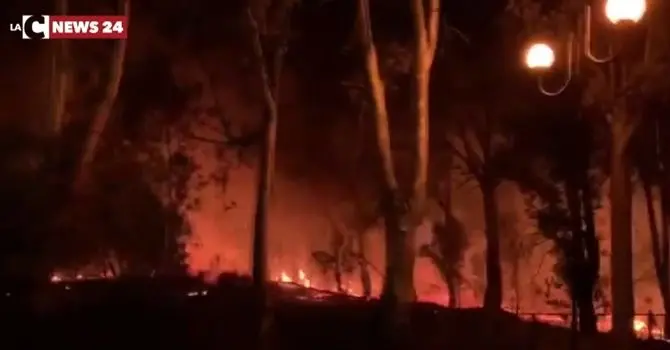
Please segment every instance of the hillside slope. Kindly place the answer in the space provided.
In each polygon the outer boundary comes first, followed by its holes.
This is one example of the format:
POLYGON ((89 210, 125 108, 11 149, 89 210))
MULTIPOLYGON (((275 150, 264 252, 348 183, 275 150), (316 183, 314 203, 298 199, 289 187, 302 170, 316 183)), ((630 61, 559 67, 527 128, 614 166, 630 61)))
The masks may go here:
MULTIPOLYGON (((170 349, 232 349, 247 350, 251 348, 253 316, 250 284, 247 279, 228 277, 217 286, 206 286, 193 281, 138 280, 85 282, 53 285, 50 290, 23 299, 20 294, 3 298, 1 317, 3 324, 3 349, 21 349, 60 346, 117 348, 137 346, 170 349)), ((376 302, 319 292, 294 286, 273 285, 275 325, 272 334, 273 349, 337 349, 348 350, 379 349, 375 316, 378 310, 376 302)), ((452 310, 429 304, 416 304, 413 310, 412 350, 460 349, 469 350, 511 349, 568 350, 571 338, 568 330, 541 324, 521 321, 513 315, 502 313, 493 316, 478 309, 452 310)), ((621 343, 610 335, 604 334, 595 337, 579 339, 579 349, 618 349, 621 343)), ((668 349, 668 344, 658 341, 638 341, 636 349, 668 349)))

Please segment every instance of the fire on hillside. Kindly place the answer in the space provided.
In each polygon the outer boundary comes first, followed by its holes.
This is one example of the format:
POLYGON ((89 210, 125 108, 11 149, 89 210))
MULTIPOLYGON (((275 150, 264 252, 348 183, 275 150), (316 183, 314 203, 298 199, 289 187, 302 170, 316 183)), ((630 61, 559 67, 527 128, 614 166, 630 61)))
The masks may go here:
MULTIPOLYGON (((362 295, 356 292, 354 288, 350 284, 343 286, 342 291, 338 291, 336 287, 321 285, 316 282, 302 269, 298 269, 296 273, 293 274, 287 271, 283 270, 272 280, 285 289, 295 289, 299 288, 306 292, 298 294, 297 298, 316 302, 326 300, 339 295, 354 298, 362 298, 362 295)), ((114 275, 105 272, 97 274, 67 273, 52 273, 50 280, 53 283, 63 283, 90 280, 113 279, 114 275)), ((565 315, 549 314, 521 314, 520 318, 530 321, 532 320, 561 327, 570 327, 569 317, 565 315)), ((664 335, 660 326, 651 327, 650 331, 648 324, 641 317, 637 317, 634 321, 634 330, 639 337, 644 338, 651 336, 657 339, 662 339, 664 335)), ((603 332, 608 331, 611 327, 611 315, 606 315, 599 320, 598 329, 603 332)), ((203 296, 209 295, 208 290, 199 290, 197 291, 189 291, 186 295, 190 297, 203 296)), ((66 289, 69 289, 69 285, 65 284, 66 289)))

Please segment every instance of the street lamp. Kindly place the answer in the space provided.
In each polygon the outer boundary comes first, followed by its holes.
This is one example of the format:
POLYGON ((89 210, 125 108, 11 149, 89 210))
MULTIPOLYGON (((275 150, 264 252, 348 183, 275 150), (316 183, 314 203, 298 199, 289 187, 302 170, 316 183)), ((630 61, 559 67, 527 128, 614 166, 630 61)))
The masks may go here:
POLYGON ((526 56, 526 65, 531 69, 548 69, 552 67, 555 61, 555 55, 554 51, 551 46, 545 43, 540 42, 532 45, 527 49, 526 56))
MULTIPOLYGON (((632 266, 632 210, 630 206, 632 201, 630 166, 630 157, 626 151, 631 135, 635 128, 637 116, 632 112, 626 92, 628 88, 627 60, 619 60, 610 66, 610 74, 605 74, 609 90, 608 96, 611 103, 607 114, 610 125, 610 190, 611 270, 612 302, 614 306, 613 319, 613 331, 630 332, 634 313, 633 271, 632 266)), ((558 89, 551 91, 545 88, 542 80, 545 72, 553 65, 553 61, 539 58, 547 56, 546 52, 554 52, 538 44, 532 45, 527 54, 525 62, 528 68, 539 73, 538 80, 539 89, 544 95, 553 96, 561 94, 568 86, 574 74, 576 61, 572 58, 576 30, 569 35, 567 42, 567 69, 565 81, 558 89)), ((611 24, 619 26, 623 24, 633 25, 641 21, 647 10, 647 0, 605 0, 604 15, 611 24)), ((613 50, 610 44, 607 55, 598 56, 592 51, 592 8, 588 4, 584 10, 584 27, 580 33, 584 55, 589 60, 595 63, 605 63, 613 61, 621 49, 613 50)))
POLYGON ((609 21, 615 24, 622 22, 629 21, 635 23, 639 22, 643 17, 646 11, 647 5, 646 0, 608 0, 605 5, 605 14, 609 21))
POLYGON ((538 42, 531 45, 527 50, 525 60, 526 66, 530 69, 539 72, 538 79, 538 87, 541 92, 548 96, 556 96, 562 93, 569 85, 572 79, 573 71, 573 57, 574 35, 572 32, 568 39, 566 50, 567 54, 566 75, 565 79, 558 89, 553 91, 545 87, 543 79, 544 73, 553 67, 555 62, 555 54, 554 50, 549 44, 542 42, 538 42))
MULTIPOLYGON (((626 22, 637 23, 643 18, 647 8, 647 4, 646 0, 607 0, 605 4, 605 14, 608 20, 613 24, 626 23, 626 22)), ((529 69, 543 73, 554 65, 554 49, 546 43, 534 43, 528 48, 525 60, 525 64, 529 69)), ((584 18, 583 47, 584 55, 590 60, 596 63, 607 63, 614 59, 616 55, 610 47, 610 52, 605 57, 599 57, 592 51, 592 8, 588 4, 585 8, 584 18)), ((566 43, 567 61, 567 66, 566 78, 559 88, 553 91, 545 87, 543 83, 543 74, 538 75, 538 86, 540 91, 544 94, 550 96, 556 96, 562 93, 568 86, 573 76, 573 57, 574 33, 571 33, 566 43)))

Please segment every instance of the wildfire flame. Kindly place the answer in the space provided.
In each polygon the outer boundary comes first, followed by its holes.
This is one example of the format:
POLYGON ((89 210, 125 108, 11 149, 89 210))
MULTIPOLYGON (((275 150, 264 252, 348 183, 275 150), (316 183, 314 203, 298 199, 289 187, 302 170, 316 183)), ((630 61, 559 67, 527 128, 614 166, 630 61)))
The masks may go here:
POLYGON ((307 288, 313 288, 313 283, 308 277, 304 270, 300 269, 297 272, 297 278, 291 277, 286 271, 282 271, 279 275, 279 277, 275 279, 277 282, 285 284, 293 284, 301 286, 307 288))
POLYGON ((656 339, 668 339, 668 337, 664 335, 662 329, 659 327, 649 327, 647 323, 639 319, 635 319, 633 326, 634 330, 638 336, 643 337, 647 337, 651 336, 656 339))
MULTIPOLYGON (((313 279, 311 279, 303 269, 298 269, 296 274, 290 274, 285 271, 281 271, 275 281, 287 285, 299 286, 307 288, 317 289, 318 290, 331 292, 335 293, 339 289, 335 286, 325 287, 316 283, 313 279), (298 277, 291 277, 296 276, 298 277)), ((342 287, 345 294, 352 296, 362 296, 356 292, 350 281, 346 281, 342 287)))
MULTIPOLYGON (((279 283, 287 287, 302 287, 312 289, 316 291, 333 292, 338 292, 335 286, 324 288, 316 283, 308 275, 303 269, 298 269, 294 275, 284 270, 280 272, 274 280, 279 283)), ((640 337, 647 337, 650 335, 657 339, 662 339, 663 335, 662 330, 658 327, 649 327, 647 323, 640 319, 635 319, 633 326, 635 333, 640 337)), ((81 273, 75 274, 73 278, 61 273, 53 273, 50 278, 51 283, 58 283, 76 280, 84 280, 106 278, 114 277, 108 273, 103 273, 98 276, 85 276, 81 273)), ((535 316, 536 320, 544 323, 568 326, 565 319, 554 315, 544 315, 540 314, 535 316)), ((351 283, 347 281, 342 287, 344 293, 351 296, 360 297, 355 291, 351 283)), ((606 332, 611 326, 611 320, 609 317, 599 322, 599 329, 606 332)), ((205 296, 208 294, 207 290, 199 290, 187 293, 188 296, 205 296)), ((318 295, 314 294, 314 298, 319 299, 318 295)), ((64 285, 66 289, 70 289, 68 285, 64 285)), ((529 319, 529 317, 521 317, 524 319, 529 319)))
POLYGON ((50 277, 50 281, 53 283, 65 282, 69 281, 82 280, 86 280, 109 279, 115 276, 110 272, 103 272, 96 275, 94 273, 93 275, 89 274, 85 275, 81 273, 77 273, 73 276, 72 274, 68 274, 60 272, 53 272, 50 277))
POLYGON ((58 274, 55 273, 51 275, 50 280, 52 283, 56 283, 64 281, 63 280, 63 278, 58 274))

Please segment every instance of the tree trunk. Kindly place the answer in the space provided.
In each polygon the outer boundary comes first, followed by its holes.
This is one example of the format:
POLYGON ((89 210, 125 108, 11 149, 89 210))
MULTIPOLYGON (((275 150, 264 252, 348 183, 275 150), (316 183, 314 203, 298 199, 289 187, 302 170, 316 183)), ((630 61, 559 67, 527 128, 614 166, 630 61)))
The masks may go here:
POLYGON ((459 278, 455 276, 454 272, 448 272, 446 276, 445 275, 446 279, 449 296, 448 303, 448 307, 453 308, 458 308, 460 304, 459 295, 459 278))
POLYGON ((664 310, 666 317, 664 321, 664 334, 666 338, 670 337, 670 308, 670 222, 670 184, 667 173, 667 169, 664 169, 663 179, 661 181, 661 198, 662 230, 659 237, 658 243, 660 246, 658 249, 659 254, 662 259, 657 272, 660 290, 663 302, 664 310))
MULTIPOLYGON (((84 146, 82 155, 79 162, 79 167, 75 175, 74 186, 75 190, 81 190, 88 178, 91 163, 94 161, 101 137, 107 125, 117 97, 122 76, 126 53, 127 40, 117 40, 115 48, 111 60, 108 80, 104 95, 102 100, 97 107, 92 121, 90 125, 84 146)), ((118 3, 122 15, 129 16, 130 10, 130 0, 119 0, 118 3)))
POLYGON ((424 256, 430 259, 439 272, 443 281, 446 285, 448 290, 448 307, 455 308, 459 306, 458 293, 458 289, 459 281, 458 274, 452 271, 444 257, 444 253, 438 254, 432 249, 429 249, 424 252, 424 256))
POLYGON ((582 269, 584 266, 584 248, 582 244, 582 219, 581 215, 582 211, 578 188, 575 186, 573 181, 567 181, 565 188, 567 205, 569 213, 570 225, 572 236, 566 249, 563 253, 565 261, 565 278, 569 288, 572 307, 571 330, 573 331, 572 338, 578 329, 581 314, 580 309, 590 298, 586 298, 584 294, 585 289, 582 269))
POLYGON ((359 275, 362 288, 362 294, 365 299, 368 299, 372 297, 372 283, 370 273, 368 267, 366 263, 363 262, 359 264, 360 273, 359 275))
POLYGON ((383 201, 387 258, 384 284, 382 291, 382 296, 397 318, 398 323, 408 322, 409 314, 403 311, 409 311, 404 307, 416 300, 416 294, 413 283, 413 272, 415 259, 414 242, 414 236, 411 232, 412 228, 408 224, 410 220, 406 203, 397 192, 388 192, 383 201))
MULTIPOLYGON (((648 179, 642 179, 642 182, 647 210, 648 220, 651 238, 652 254, 655 272, 666 316, 668 313, 668 289, 668 282, 667 255, 664 255, 663 246, 668 244, 664 236, 667 231, 664 227, 662 234, 657 223, 657 217, 656 210, 654 206, 652 187, 648 179)), ((664 334, 668 334, 670 323, 665 322, 664 327, 664 334)), ((663 194, 660 199, 663 213, 663 194)))
POLYGON ((611 126, 612 132, 610 170, 611 242, 611 261, 613 314, 612 331, 629 337, 633 337, 633 320, 635 312, 635 305, 633 289, 632 246, 632 195, 631 172, 627 150, 632 126, 627 119, 627 110, 619 106, 613 111, 611 126))
MULTIPOLYGON (((661 217, 662 227, 660 230, 657 221, 657 216, 654 204, 652 186, 649 179, 642 178, 642 183, 644 191, 651 237, 652 253, 655 271, 663 304, 664 310, 666 315, 670 314, 669 310, 670 304, 670 272, 668 263, 670 249, 667 224, 670 216, 670 194, 665 183, 665 179, 661 179, 661 217)), ((664 322, 664 334, 670 334, 670 322, 664 322)), ((663 174, 665 169, 660 169, 663 174)))
POLYGON ((501 309, 503 297, 502 284, 502 275, 500 261, 499 221, 499 212, 498 212, 496 191, 497 187, 488 180, 485 180, 480 183, 483 199, 483 208, 485 219, 486 253, 486 259, 487 282, 484 299, 484 308, 491 311, 496 311, 501 309))
POLYGON ((416 146, 415 173, 413 190, 412 213, 414 226, 420 225, 424 215, 426 196, 426 186, 428 173, 429 151, 429 99, 430 73, 437 43, 437 30, 439 22, 439 0, 430 0, 428 11, 424 8, 424 0, 412 0, 412 10, 414 29, 414 43, 415 47, 413 71, 414 75, 414 94, 413 98, 416 123, 416 146))
POLYGON ((593 221, 593 212, 588 181, 585 175, 586 167, 584 167, 584 177, 581 181, 582 185, 578 186, 576 181, 567 181, 566 186, 566 195, 570 218, 570 223, 572 235, 570 245, 564 253, 567 262, 566 267, 566 278, 570 289, 572 301, 577 311, 573 316, 578 324, 581 331, 588 334, 595 334, 597 330, 597 321, 593 304, 594 290, 597 279, 599 266, 599 248, 595 234, 595 229, 593 221))
POLYGON ((385 237, 387 262, 384 285, 382 291, 382 297, 390 312, 401 318, 399 314, 401 303, 408 303, 415 300, 415 293, 412 281, 407 279, 411 274, 405 265, 413 262, 413 241, 407 247, 408 234, 402 223, 406 217, 406 204, 401 195, 395 173, 393 162, 390 138, 388 114, 386 103, 385 88, 379 70, 377 54, 372 35, 369 5, 369 0, 358 0, 358 18, 359 34, 365 55, 365 62, 368 82, 373 100, 377 146, 382 165, 383 182, 381 203, 386 231, 385 237), (409 253, 407 248, 412 248, 409 253))
MULTIPOLYGON (((64 118, 66 113, 65 109, 68 96, 68 88, 70 67, 68 41, 66 40, 58 40, 53 42, 52 61, 52 115, 48 127, 50 135, 56 137, 60 136, 65 122, 64 118)), ((68 11, 68 0, 56 0, 56 14, 61 15, 66 15, 68 11)))
POLYGON ((258 321, 258 348, 264 348, 268 347, 267 335, 272 322, 270 310, 271 306, 266 287, 269 278, 267 262, 268 251, 267 247, 268 233, 268 215, 273 185, 276 153, 276 146, 278 115, 279 85, 284 56, 287 49, 286 33, 281 33, 281 39, 271 53, 271 64, 268 64, 259 27, 250 9, 248 9, 248 19, 252 29, 252 46, 260 75, 263 93, 265 119, 263 125, 263 138, 261 144, 261 154, 257 181, 256 206, 254 216, 254 224, 252 248, 252 275, 258 321))
POLYGON ((358 257, 359 273, 363 294, 366 299, 370 298, 372 294, 372 283, 370 274, 368 261, 366 255, 366 247, 364 233, 360 231, 356 236, 358 257))
MULTIPOLYGON (((416 228, 423 222, 426 202, 429 155, 429 122, 430 74, 437 46, 440 8, 440 0, 428 0, 428 9, 424 9, 424 0, 412 0, 412 12, 414 28, 414 84, 414 110, 416 121, 416 128, 415 132, 416 142, 415 173, 413 188, 413 196, 411 205, 412 227, 409 228, 407 242, 413 246, 416 228)), ((407 277, 413 284, 413 267, 407 277)), ((413 263, 415 259, 413 248, 412 256, 407 258, 413 263)))
POLYGON ((590 185, 584 172, 585 177, 582 184, 582 199, 583 217, 585 229, 583 233, 584 250, 586 254, 585 261, 586 264, 584 269, 585 279, 584 283, 585 287, 583 304, 578 305, 580 314, 580 328, 582 332, 589 334, 595 334, 598 332, 597 323, 597 317, 595 313, 594 303, 595 289, 599 279, 600 263, 600 244, 597 236, 594 217, 593 198, 590 185))
POLYGON ((345 241, 346 239, 343 233, 338 229, 335 234, 336 234, 335 243, 335 257, 334 276, 336 284, 337 291, 341 293, 345 293, 346 291, 343 285, 342 275, 343 266, 348 255, 347 246, 345 241))
MULTIPOLYGON (((70 155, 66 147, 67 141, 63 134, 64 120, 67 113, 68 89, 72 74, 70 58, 70 48, 67 40, 56 40, 51 43, 51 90, 50 113, 47 120, 42 121, 43 125, 40 125, 44 136, 54 145, 45 150, 45 157, 48 161, 53 173, 58 189, 55 193, 62 194, 66 194, 69 189, 61 184, 69 184, 73 174, 73 168, 62 166, 68 163, 70 155)), ((68 11, 68 0, 56 0, 55 6, 57 14, 66 15, 68 11)))
POLYGON ((380 155, 384 179, 381 200, 386 232, 386 249, 387 265, 382 297, 391 312, 392 323, 404 323, 409 320, 408 308, 404 307, 416 299, 413 281, 413 274, 415 257, 414 244, 414 229, 422 222, 425 203, 429 140, 428 135, 428 106, 429 74, 434 55, 439 21, 439 0, 430 0, 429 12, 424 11, 423 0, 412 0, 412 9, 415 31, 415 56, 414 67, 415 79, 414 109, 416 121, 416 151, 415 176, 412 188, 411 203, 407 203, 399 188, 393 164, 386 99, 384 85, 380 75, 376 50, 372 34, 370 17, 369 0, 358 0, 358 30, 365 55, 365 64, 375 112, 375 121, 378 150, 380 155))
POLYGON ((521 304, 521 280, 519 272, 520 268, 520 261, 519 254, 521 247, 518 246, 514 248, 517 249, 517 253, 514 258, 512 276, 512 280, 514 284, 515 302, 515 314, 518 315, 520 314, 521 304))
POLYGON ((660 189, 661 213, 661 222, 662 228, 659 236, 658 245, 661 247, 655 248, 660 258, 658 266, 657 275, 665 313, 664 328, 664 338, 670 338, 670 306, 670 169, 667 168, 670 166, 670 152, 667 151, 670 144, 667 140, 669 127, 667 118, 657 117, 657 135, 656 140, 658 144, 658 165, 660 172, 660 178, 659 185, 660 189))
POLYGON ((453 181, 452 172, 453 162, 454 158, 452 153, 448 151, 445 168, 447 169, 444 180, 441 187, 439 189, 439 193, 440 205, 444 214, 445 224, 447 221, 447 219, 453 216, 453 202, 452 198, 453 190, 453 181))
MULTIPOLYGON (((460 286, 460 274, 457 266, 453 266, 448 261, 447 255, 450 247, 446 246, 450 240, 437 237, 437 241, 441 252, 442 257, 442 261, 435 261, 436 266, 440 263, 439 267, 442 274, 444 282, 446 283, 449 295, 448 306, 451 308, 457 308, 460 304, 459 296, 460 286)), ((444 216, 444 232, 438 232, 434 230, 433 234, 436 235, 444 234, 448 235, 453 234, 462 234, 459 232, 453 232, 449 229, 456 226, 449 224, 450 220, 457 221, 453 215, 452 196, 452 182, 451 169, 453 162, 453 156, 450 152, 447 156, 447 172, 443 183, 443 187, 441 193, 441 205, 444 216)))
POLYGON ((579 308, 574 298, 572 298, 571 308, 570 327, 571 332, 570 333, 570 350, 578 350, 578 333, 579 321, 578 317, 579 313, 579 308))
MULTIPOLYGON (((661 175, 659 180, 661 208, 661 222, 662 228, 659 241, 660 248, 658 249, 662 264, 658 265, 657 275, 665 314, 663 335, 666 339, 670 337, 670 231, 670 168, 670 154, 669 149, 670 145, 669 138, 670 125, 667 118, 657 116, 656 123, 656 137, 658 157, 658 165, 661 175)), ((670 4, 664 3, 665 14, 667 14, 670 4)), ((666 45, 666 49, 670 48, 666 45)), ((666 44, 669 43, 666 39, 666 44)))

